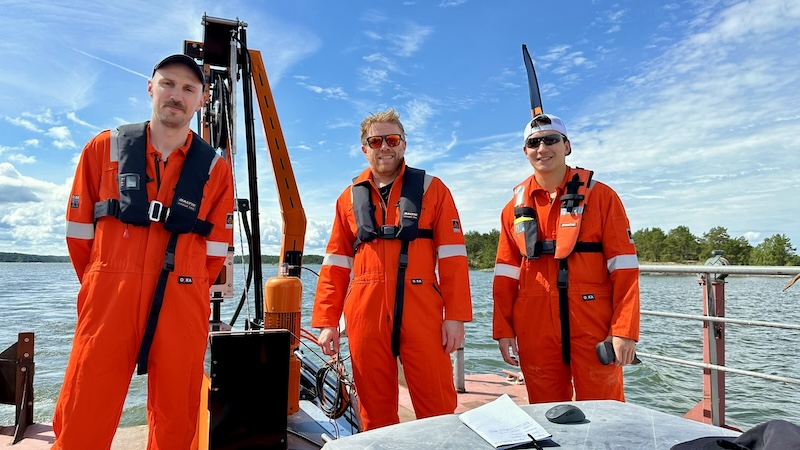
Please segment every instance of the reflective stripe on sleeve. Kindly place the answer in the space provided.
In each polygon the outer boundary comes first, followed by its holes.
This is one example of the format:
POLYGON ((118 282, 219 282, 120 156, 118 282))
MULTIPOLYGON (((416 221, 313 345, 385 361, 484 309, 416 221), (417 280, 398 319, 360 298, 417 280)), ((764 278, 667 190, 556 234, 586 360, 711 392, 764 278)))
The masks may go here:
POLYGON ((207 252, 207 256, 218 257, 226 257, 228 250, 228 242, 208 241, 206 242, 207 252))
POLYGON ((502 276, 510 278, 515 280, 519 280, 520 272, 520 267, 504 264, 495 264, 495 271, 494 276, 502 276))
POLYGON ((466 245, 443 245, 438 247, 437 252, 439 260, 440 259, 457 256, 467 256, 466 245))
POLYGON ((76 222, 72 222, 68 221, 66 224, 66 237, 69 238, 81 239, 90 240, 94 239, 94 224, 89 224, 76 222))
POLYGON ((620 255, 607 260, 607 266, 609 274, 618 269, 634 269, 639 267, 638 260, 636 255, 620 255))
POLYGON ((322 265, 338 266, 344 268, 348 270, 352 270, 353 264, 353 258, 341 255, 333 254, 325 254, 322 265))

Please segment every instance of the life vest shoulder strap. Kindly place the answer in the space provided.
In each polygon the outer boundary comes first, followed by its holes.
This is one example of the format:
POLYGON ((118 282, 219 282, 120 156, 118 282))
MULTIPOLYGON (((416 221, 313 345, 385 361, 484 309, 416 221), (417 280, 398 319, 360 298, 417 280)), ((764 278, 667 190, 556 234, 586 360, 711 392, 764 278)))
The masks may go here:
POLYGON ((155 200, 148 202, 146 184, 146 132, 147 122, 122 125, 111 131, 110 142, 110 161, 119 161, 118 178, 120 199, 109 199, 95 203, 93 220, 108 216, 114 217, 125 223, 138 226, 149 226, 151 222, 161 222, 168 231, 181 234, 191 232, 208 237, 214 225, 197 217, 205 185, 212 169, 219 157, 211 146, 194 133, 175 191, 172 205, 168 207, 155 200))
POLYGON ((570 169, 567 175, 568 180, 565 186, 565 192, 560 198, 561 208, 556 235, 557 244, 554 255, 556 259, 565 259, 573 252, 578 240, 583 219, 584 208, 591 192, 593 172, 585 169, 576 167, 570 169))
POLYGON ((360 243, 369 242, 377 238, 384 239, 397 239, 405 241, 411 241, 418 238, 433 239, 433 229, 419 229, 418 222, 422 207, 422 198, 429 184, 427 180, 432 177, 426 176, 425 171, 407 166, 403 175, 403 182, 399 204, 399 225, 386 225, 378 226, 375 220, 375 211, 376 207, 372 202, 370 182, 366 180, 359 183, 354 182, 351 190, 353 210, 357 226, 357 233, 356 240, 353 246, 354 254, 360 243))

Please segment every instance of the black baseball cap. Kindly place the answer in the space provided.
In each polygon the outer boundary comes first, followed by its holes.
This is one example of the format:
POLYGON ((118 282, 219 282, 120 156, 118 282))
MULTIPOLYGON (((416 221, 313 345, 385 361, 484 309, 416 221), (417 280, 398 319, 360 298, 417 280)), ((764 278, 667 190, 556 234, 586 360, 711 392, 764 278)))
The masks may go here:
POLYGON ((205 84, 205 79, 203 71, 194 59, 184 54, 175 54, 168 56, 155 65, 153 71, 153 76, 157 70, 167 65, 175 63, 183 64, 191 69, 203 85, 205 84))

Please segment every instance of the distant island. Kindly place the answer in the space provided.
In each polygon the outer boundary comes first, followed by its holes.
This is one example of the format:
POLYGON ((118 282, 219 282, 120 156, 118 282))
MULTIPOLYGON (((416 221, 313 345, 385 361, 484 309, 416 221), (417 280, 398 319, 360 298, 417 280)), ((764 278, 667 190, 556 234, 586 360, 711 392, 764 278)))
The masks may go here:
POLYGON ((0 262, 34 262, 57 263, 70 262, 69 256, 36 255, 25 254, 17 253, 12 253, 0 252, 0 262))
MULTIPOLYGON (((69 256, 34 255, 28 254, 0 252, 0 262, 22 263, 25 262, 48 263, 61 263, 70 262, 69 256)), ((319 255, 303 255, 303 261, 307 264, 321 264, 323 260, 323 256, 319 255)), ((277 264, 280 260, 279 256, 262 255, 262 264, 277 264)), ((238 255, 234 257, 234 263, 241 263, 243 259, 249 262, 249 257, 244 257, 238 255)))

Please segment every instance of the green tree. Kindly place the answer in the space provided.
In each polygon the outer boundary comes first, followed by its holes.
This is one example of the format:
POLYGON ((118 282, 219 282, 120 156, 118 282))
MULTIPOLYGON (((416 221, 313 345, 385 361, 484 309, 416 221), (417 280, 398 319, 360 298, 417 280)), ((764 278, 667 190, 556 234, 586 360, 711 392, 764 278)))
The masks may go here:
POLYGON ((740 237, 736 239, 732 239, 729 235, 726 228, 722 227, 714 227, 704 234, 700 241, 701 249, 701 261, 705 257, 711 257, 713 250, 724 250, 724 256, 731 264, 738 265, 747 264, 752 247, 744 237, 740 237))
POLYGON ((465 240, 469 266, 474 269, 488 269, 494 267, 496 257, 497 245, 499 238, 499 230, 493 229, 490 233, 480 233, 476 231, 470 231, 465 234, 465 240))
POLYGON ((647 228, 643 230, 638 230, 632 235, 635 243, 639 260, 657 262, 661 261, 664 243, 666 236, 661 229, 656 227, 651 229, 647 228))
POLYGON ((731 264, 740 265, 748 264, 750 258, 750 254, 753 248, 744 236, 739 236, 741 237, 729 241, 723 249, 725 252, 725 256, 731 264))
POLYGON ((697 237, 692 234, 687 226, 679 226, 669 231, 664 241, 664 261, 677 262, 696 261, 700 259, 700 245, 697 237))
POLYGON ((792 247, 789 238, 782 234, 775 234, 765 240, 751 251, 749 260, 750 264, 756 265, 784 266, 797 264, 798 260, 796 253, 796 249, 792 247))
MULTIPOLYGON (((701 251, 701 256, 706 256, 710 257, 713 250, 724 250, 727 244, 731 239, 725 227, 715 227, 704 233, 700 241, 701 251)), ((726 251, 725 258, 729 257, 726 251)))

